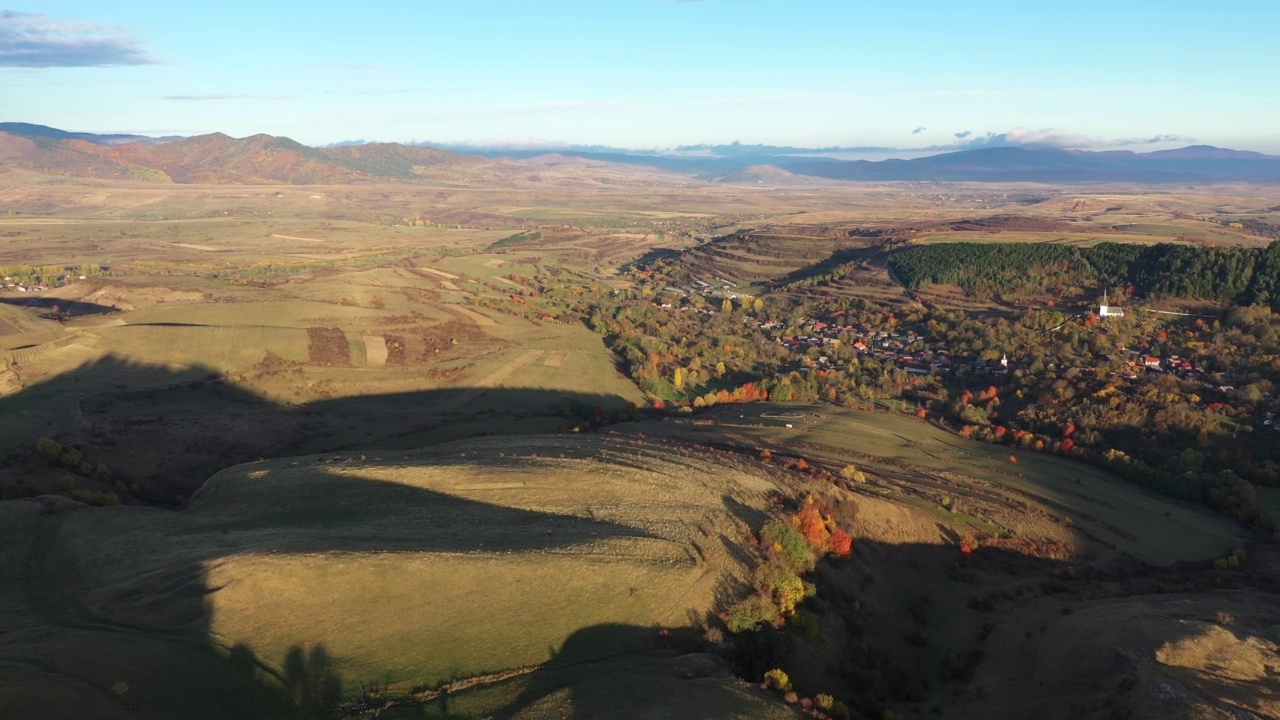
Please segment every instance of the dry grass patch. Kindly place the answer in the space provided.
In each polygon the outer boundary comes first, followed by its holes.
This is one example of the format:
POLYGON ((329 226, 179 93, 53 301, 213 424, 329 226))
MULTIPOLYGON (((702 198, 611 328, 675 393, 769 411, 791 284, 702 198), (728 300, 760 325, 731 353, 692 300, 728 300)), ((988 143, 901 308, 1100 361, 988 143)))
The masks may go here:
POLYGON ((427 683, 545 661, 549 652, 582 628, 601 625, 676 626, 711 609, 724 582, 745 576, 746 568, 726 544, 746 542, 752 527, 734 512, 763 512, 774 481, 641 442, 612 437, 545 437, 472 440, 388 457, 302 458, 241 466, 214 476, 182 515, 127 508, 68 516, 59 537, 84 580, 77 599, 105 620, 167 631, 208 632, 223 645, 245 644, 267 663, 278 663, 293 645, 320 643, 333 654, 347 678, 427 683))

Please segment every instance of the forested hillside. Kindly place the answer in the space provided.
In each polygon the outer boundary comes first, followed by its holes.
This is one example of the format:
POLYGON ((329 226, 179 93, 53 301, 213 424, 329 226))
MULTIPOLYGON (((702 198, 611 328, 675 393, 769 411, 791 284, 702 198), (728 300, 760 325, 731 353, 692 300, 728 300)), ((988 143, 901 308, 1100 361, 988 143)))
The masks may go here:
POLYGON ((1040 243, 953 243, 911 247, 892 254, 886 262, 897 279, 909 288, 918 288, 932 283, 957 285, 977 294, 1042 292, 1074 286, 1113 285, 1131 286, 1141 294, 1213 300, 1242 305, 1269 305, 1280 310, 1280 240, 1265 248, 1218 248, 1164 243, 1148 246, 1101 243, 1092 248, 1040 243))

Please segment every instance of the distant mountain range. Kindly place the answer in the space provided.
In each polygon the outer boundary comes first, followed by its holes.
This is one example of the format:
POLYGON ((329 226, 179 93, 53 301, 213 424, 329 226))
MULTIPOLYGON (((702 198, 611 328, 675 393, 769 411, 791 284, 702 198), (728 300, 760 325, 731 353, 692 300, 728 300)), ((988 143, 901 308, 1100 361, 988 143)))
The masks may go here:
POLYGON ((781 166, 792 173, 844 180, 877 181, 950 181, 1071 183, 1092 182, 1173 183, 1240 182, 1280 183, 1280 157, 1206 146, 1191 146, 1182 149, 1137 153, 1126 151, 1094 152, 1071 150, 1034 150, 1018 148, 993 148, 950 153, 908 160, 829 162, 792 162, 781 166))
MULTIPOLYGON (((914 159, 844 160, 837 156, 855 153, 887 153, 890 148, 874 147, 801 148, 782 146, 734 144, 685 146, 668 153, 585 146, 555 150, 561 155, 617 163, 635 164, 727 182, 787 184, 796 182, 796 176, 861 181, 1016 182, 1065 183, 1105 182, 1164 183, 1246 182, 1280 183, 1280 157, 1202 145, 1148 153, 1000 147, 944 152, 914 159)), ((491 157, 528 158, 548 151, 540 148, 497 148, 445 144, 448 149, 491 157)))
POLYGON ((584 149, 437 147, 395 143, 345 143, 323 148, 310 147, 284 137, 259 135, 238 139, 219 133, 186 138, 80 133, 26 123, 0 123, 0 166, 77 176, 185 183, 253 183, 332 184, 367 181, 416 180, 444 168, 468 168, 487 163, 486 158, 528 159, 549 155, 649 168, 726 183, 761 184, 803 184, 827 180, 868 181, 1089 183, 1094 182, 1163 183, 1280 182, 1280 157, 1201 145, 1155 152, 1055 150, 1006 147, 957 151, 906 160, 856 161, 797 154, 803 149, 771 146, 701 146, 681 148, 669 153, 635 152, 595 146, 584 149))
POLYGON ((377 143, 324 149, 306 146, 287 138, 259 134, 239 140, 220 133, 148 143, 134 142, 116 143, 111 137, 84 133, 66 133, 41 126, 19 127, 20 133, 12 132, 16 123, 0 125, 0 165, 75 176, 165 182, 247 184, 279 183, 292 184, 334 184, 381 180, 413 180, 428 171, 449 166, 464 166, 486 161, 480 158, 427 147, 377 143))
POLYGON ((183 139, 179 136, 155 137, 131 134, 102 134, 79 132, 71 132, 37 124, 14 122, 0 122, 0 132, 27 137, 37 137, 58 140, 74 139, 83 140, 102 145, 115 145, 133 142, 147 144, 154 144, 183 139))

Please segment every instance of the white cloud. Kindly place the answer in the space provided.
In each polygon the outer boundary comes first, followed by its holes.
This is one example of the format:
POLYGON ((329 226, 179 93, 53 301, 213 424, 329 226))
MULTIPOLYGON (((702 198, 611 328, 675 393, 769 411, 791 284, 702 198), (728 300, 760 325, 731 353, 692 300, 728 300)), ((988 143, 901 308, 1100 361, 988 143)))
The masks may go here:
POLYGON ((118 29, 87 22, 71 20, 54 20, 43 14, 11 11, 0 11, 0 67, 48 68, 53 67, 97 67, 154 64, 158 62, 142 50, 140 41, 118 29))
MULTIPOLYGON (((1161 134, 1146 138, 1110 139, 1093 137, 1053 128, 1035 130, 1020 127, 1001 133, 989 132, 983 135, 971 137, 969 131, 955 134, 962 142, 957 143, 950 149, 976 149, 1006 147, 1015 147, 1029 149, 1092 149, 1113 147, 1149 145, 1166 143, 1193 142, 1192 138, 1174 134, 1161 134)), ((929 149, 945 149, 945 145, 929 149)))

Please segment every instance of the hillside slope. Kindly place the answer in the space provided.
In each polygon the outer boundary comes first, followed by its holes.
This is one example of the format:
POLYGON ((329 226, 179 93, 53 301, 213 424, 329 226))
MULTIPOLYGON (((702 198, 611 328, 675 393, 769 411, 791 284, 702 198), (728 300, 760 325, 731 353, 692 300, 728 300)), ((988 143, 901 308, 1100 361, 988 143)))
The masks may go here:
MULTIPOLYGON (((728 468, 696 456, 618 437, 551 437, 470 440, 433 449, 380 457, 310 457, 240 466, 214 476, 186 512, 172 513, 139 508, 85 509, 41 517, 29 502, 4 504, 7 548, 21 550, 3 555, 8 629, 32 628, 31 640, 10 636, 0 643, 7 684, 23 686, 27 707, 87 708, 95 697, 120 697, 145 717, 168 701, 189 717, 246 717, 239 701, 288 692, 299 661, 308 674, 341 682, 349 697, 363 685, 402 694, 413 688, 551 661, 551 667, 597 661, 621 653, 635 654, 637 667, 660 667, 678 656, 662 650, 658 627, 678 627, 703 616, 749 571, 739 546, 749 541, 753 521, 779 485, 766 476, 728 468), (239 688, 222 705, 186 706, 174 685, 227 664, 207 685, 239 688), (23 598, 33 591, 66 611, 53 623, 23 598), (164 657, 180 666, 160 677, 153 663, 164 657), (70 689, 57 680, 65 672, 80 680, 70 689)), ((767 716, 778 711, 729 676, 722 662, 694 674, 699 691, 753 708, 742 717, 767 716)), ((499 701, 509 707, 537 704, 526 683, 499 701)), ((642 687, 619 690, 641 701, 660 708, 673 697, 647 697, 642 687)), ((190 700, 208 702, 203 691, 192 691, 190 700)))
POLYGON ((63 141, 39 137, 29 137, 0 132, 0 169, 17 168, 56 175, 117 180, 143 180, 151 182, 167 182, 172 181, 163 171, 131 164, 111 157, 106 157, 96 152, 85 152, 83 146, 98 147, 84 141, 63 141), (73 143, 84 143, 80 147, 73 143))
POLYGON ((206 184, 334 184, 413 179, 435 168, 466 167, 481 163, 481 159, 432 148, 394 144, 374 144, 323 149, 309 147, 290 139, 261 134, 239 139, 216 133, 160 143, 131 142, 104 144, 72 134, 66 137, 17 135, 0 132, 0 167, 11 166, 43 172, 82 177, 206 184))

